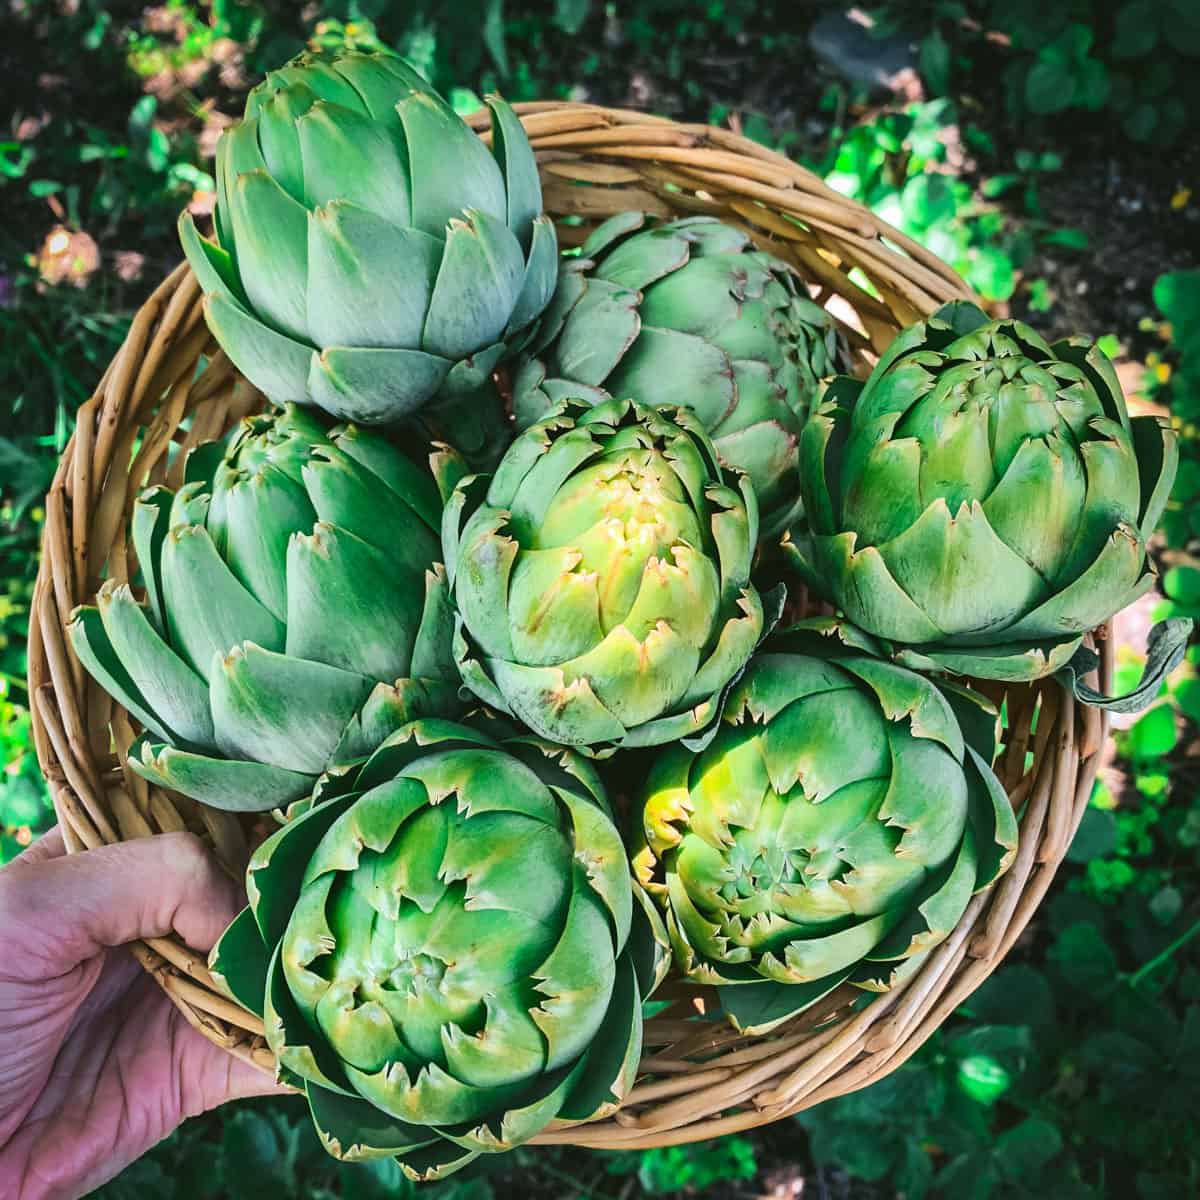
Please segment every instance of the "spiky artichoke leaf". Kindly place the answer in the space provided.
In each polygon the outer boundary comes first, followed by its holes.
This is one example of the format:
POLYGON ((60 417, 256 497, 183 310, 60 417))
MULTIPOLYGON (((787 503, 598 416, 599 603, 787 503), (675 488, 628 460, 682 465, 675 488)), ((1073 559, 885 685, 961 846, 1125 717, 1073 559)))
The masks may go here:
MULTIPOLYGON (((411 1073, 401 1062, 397 1061, 377 1071, 364 1071, 346 1063, 345 1072, 355 1091, 388 1114, 407 1121, 420 1121, 438 1128, 461 1126, 465 1133, 492 1114, 522 1106, 530 1089, 526 1082, 515 1082, 500 1086, 474 1087, 454 1077, 435 1062, 424 1064, 411 1073)), ((542 1086, 553 1087, 557 1080, 552 1076, 541 1076, 542 1086)))
MULTIPOLYGON (((300 343, 309 340, 305 287, 307 268, 308 212, 262 168, 238 174, 229 193, 231 222, 238 251, 238 272, 249 303, 277 332, 300 343)), ((242 128, 251 132, 250 124, 242 128)))
POLYGON ((855 656, 844 659, 843 666, 869 686, 879 699, 885 716, 891 721, 908 721, 915 737, 932 739, 940 743, 961 763, 964 752, 962 729, 951 706, 943 692, 928 679, 879 659, 855 656))
POLYGON ((478 1158, 478 1151, 467 1151, 444 1138, 425 1147, 398 1155, 397 1160, 404 1174, 415 1182, 428 1182, 438 1180, 456 1172, 478 1158))
POLYGON ((1140 534, 1147 542, 1156 528, 1166 506, 1177 471, 1179 460, 1179 442, 1163 419, 1151 416, 1132 418, 1131 429, 1136 456, 1139 463, 1142 488, 1140 534))
POLYGON ((443 1155, 451 1169, 456 1169, 474 1158, 475 1154, 463 1154, 461 1148, 443 1139, 427 1126, 411 1125, 388 1115, 364 1100, 325 1089, 314 1083, 306 1083, 305 1090, 316 1129, 326 1150, 335 1157, 347 1161, 361 1161, 376 1157, 395 1156, 404 1164, 411 1156, 425 1151, 427 1162, 443 1155))
MULTIPOLYGON (((1121 524, 1108 535, 1094 560, 1078 577, 1029 612, 1017 622, 998 631, 997 640, 1004 642, 1051 639, 1064 633, 1084 633, 1106 621, 1113 613, 1131 604, 1153 587, 1156 578, 1152 571, 1144 570, 1145 547, 1133 526, 1121 524)), ((970 646, 974 639, 968 639, 966 645, 970 646)))
POLYGON ((459 683, 441 679, 410 678, 398 680, 394 685, 380 683, 375 686, 358 712, 345 727, 332 756, 334 761, 348 763, 365 759, 389 737, 405 725, 423 716, 451 719, 460 715, 464 707, 459 695, 459 683))
MULTIPOLYGON (((493 139, 492 152, 503 173, 506 193, 506 221, 509 229, 518 237, 540 216, 542 207, 540 182, 536 161, 522 126, 511 107, 496 95, 489 95, 485 101, 492 115, 493 139)), ((527 239, 522 249, 529 250, 527 239)))
POLYGON ((404 227, 348 200, 337 200, 310 213, 308 229, 308 316, 312 338, 323 346, 356 345, 409 350, 434 349, 422 346, 422 331, 442 256, 441 240, 419 230, 404 227))
MULTIPOLYGON (((554 292, 558 269, 559 257, 557 238, 552 220, 543 214, 532 222, 532 236, 523 280, 504 337, 508 341, 518 336, 522 330, 529 330, 520 340, 525 344, 533 335, 533 322, 549 303, 554 292)), ((524 344, 518 344, 515 349, 524 349, 524 344)))
POLYGON ((173 732, 168 730, 140 692, 112 645, 98 607, 81 605, 72 612, 67 631, 75 655, 96 681, 140 722, 163 741, 173 740, 173 732))
POLYGON ((633 896, 629 884, 625 848, 607 810, 569 790, 553 788, 558 800, 567 810, 574 824, 576 843, 587 848, 576 855, 586 873, 588 890, 601 900, 611 922, 614 945, 621 946, 628 942, 633 914, 633 896))
POLYGON ((543 1076, 527 1098, 506 1108, 498 1121, 484 1121, 474 1126, 442 1128, 444 1135, 464 1148, 490 1153, 506 1152, 524 1143, 541 1131, 555 1118, 586 1068, 587 1061, 585 1056, 569 1067, 556 1070, 543 1076))
POLYGON ((269 946, 275 946, 283 936, 300 894, 304 873, 317 847, 332 825, 350 808, 360 793, 351 793, 331 797, 288 822, 269 836, 255 851, 247 868, 246 885, 250 907, 253 911, 264 941, 269 946))
POLYGON ((727 1016, 738 1031, 749 1036, 763 1036, 826 997, 850 978, 852 972, 848 969, 833 973, 826 978, 803 984, 796 984, 780 987, 770 981, 718 986, 717 990, 722 1012, 727 1016))
POLYGON ((215 242, 203 238, 197 230, 192 215, 186 211, 179 216, 178 230, 182 247, 186 257, 204 293, 219 293, 245 306, 248 302, 241 285, 235 264, 229 252, 215 242))
POLYGON ((940 679, 936 686, 949 705, 967 744, 991 767, 1000 748, 1000 712, 992 701, 979 692, 949 680, 940 679))
POLYGON ((268 652, 281 653, 285 647, 285 626, 240 582, 218 552, 207 529, 199 525, 179 525, 170 530, 163 544, 161 566, 167 631, 172 644, 198 674, 209 679, 214 668, 234 646, 249 642, 268 652))
POLYGON ((593 891, 583 863, 574 863, 574 884, 563 930, 549 957, 533 973, 540 1002, 529 1014, 547 1039, 547 1069, 554 1069, 578 1058, 595 1038, 614 986, 616 954, 611 919, 599 896, 593 891))
POLYGON ((520 244, 502 220, 481 211, 465 211, 466 220, 451 218, 446 233, 445 248, 424 323, 423 346, 428 352, 455 361, 469 357, 472 353, 499 342, 523 284, 524 262, 520 244))
POLYGON ((637 1016, 643 997, 638 985, 635 968, 629 955, 618 960, 615 980, 607 1012, 590 1049, 580 1060, 579 1069, 572 1079, 569 1091, 555 1115, 563 1122, 594 1120, 607 1115, 619 1105, 633 1085, 641 1055, 643 1026, 637 1016))
POLYGON ((500 710, 515 716, 543 737, 574 746, 615 743, 625 735, 625 727, 598 699, 589 680, 582 676, 568 683, 560 668, 530 668, 501 659, 481 659, 475 667, 471 658, 465 656, 458 661, 464 681, 486 703, 500 698, 500 710))
POLYGON ((866 963, 885 963, 901 960, 915 954, 922 953, 945 940, 957 925, 976 889, 979 867, 974 830, 968 826, 960 837, 957 851, 946 866, 930 879, 907 918, 896 926, 863 957, 866 963))
POLYGON ((285 807, 309 793, 315 776, 265 763, 212 757, 178 748, 149 734, 141 734, 131 746, 127 758, 128 765, 138 775, 157 786, 180 793, 216 809, 231 812, 262 812, 285 807))
POLYGON ((637 338, 641 325, 638 309, 639 297, 637 291, 609 281, 594 280, 589 283, 571 310, 571 321, 565 325, 556 345, 556 354, 562 376, 585 386, 598 387, 616 366, 624 352, 637 338))
POLYGON ((436 482, 428 472, 389 442, 353 425, 335 426, 328 438, 340 451, 378 479, 407 507, 420 517, 428 528, 437 530, 442 508, 436 482))
POLYGON ((222 934, 209 954, 208 963, 214 982, 223 993, 257 1016, 263 1017, 270 958, 269 953, 252 910, 247 905, 234 919, 222 934))
MULTIPOLYGON (((287 654, 294 658, 310 660, 372 680, 392 680, 421 674, 412 668, 421 611, 409 601, 425 565, 412 570, 404 555, 389 556, 345 529, 318 521, 310 533, 295 534, 287 543, 287 654), (330 612, 338 612, 338 620, 330 621, 330 612)), ((432 561, 432 550, 424 563, 432 561)))
POLYGON ((506 749, 534 772, 543 783, 552 788, 564 803, 575 804, 573 793, 582 785, 589 798, 610 820, 614 819, 601 775, 593 762, 567 748, 543 741, 514 727, 504 734, 506 749))
POLYGON ((891 773, 886 796, 879 810, 879 819, 902 831, 895 853, 897 857, 926 866, 947 861, 963 838, 969 811, 969 786, 963 764, 926 736, 894 726, 885 731, 891 758, 891 773), (928 803, 930 795, 939 798, 936 805, 928 803))
MULTIPOLYGON (((847 594, 844 610, 849 620, 882 638, 919 643, 933 642, 943 637, 943 632, 904 590, 891 573, 878 549, 873 546, 857 547, 857 534, 851 532, 828 537, 814 535, 807 543, 812 548, 814 560, 806 575, 809 580, 819 582, 830 578, 830 573, 839 572, 854 592, 847 594)), ((806 543, 795 542, 797 549, 806 543)))
POLYGON ((409 723, 388 737, 374 752, 354 777, 354 787, 365 790, 386 782, 401 773, 408 764, 428 753, 428 747, 435 745, 448 750, 462 747, 495 749, 499 743, 482 729, 437 717, 423 717, 409 723))
POLYGON ((973 769, 967 773, 970 820, 978 856, 974 891, 980 891, 1009 869, 1015 857, 1018 843, 1018 825, 1010 798, 990 768, 990 762, 968 744, 968 755, 973 769))
POLYGON ((173 497, 168 488, 153 487, 142 492, 134 504, 131 525, 132 538, 153 622, 159 633, 165 628, 161 580, 158 574, 157 565, 160 559, 162 543, 166 536, 170 522, 169 515, 173 497))
MULTIPOLYGON (((899 959, 890 959, 877 963, 866 959, 852 975, 850 981, 856 987, 868 993, 880 994, 893 990, 915 975, 927 960, 933 950, 925 950, 899 959)), ((858 1006, 859 1010, 872 999, 870 995, 859 999, 858 1006)))
POLYGON ((223 655, 210 673, 210 696, 217 747, 230 758, 257 761, 290 770, 294 768, 315 778, 328 764, 347 724, 357 713, 373 687, 368 677, 317 661, 276 654, 248 642, 223 655), (311 703, 314 696, 322 698, 319 705, 311 703))
POLYGON ((274 330, 252 316, 248 308, 221 291, 206 294, 203 306, 206 322, 230 360, 251 383, 279 404, 306 402, 308 397, 308 377, 315 354, 310 347, 274 330))
POLYGON ((308 401, 343 418, 367 425, 377 425, 410 417, 429 404, 448 378, 452 365, 450 360, 423 350, 391 347, 329 347, 319 353, 312 352, 304 376, 304 393, 297 402, 308 401))
POLYGON ((768 951, 762 956, 758 968, 761 973, 788 987, 816 982, 845 969, 851 969, 877 947, 906 916, 905 908, 899 906, 859 920, 844 929, 820 937, 789 942, 780 956, 768 951))
POLYGON ((267 1043, 276 1058, 280 1077, 306 1089, 311 1083, 347 1097, 353 1097, 356 1092, 342 1063, 327 1044, 306 1021, 287 984, 282 960, 283 942, 275 946, 268 968, 264 1010, 264 1026, 267 1043))

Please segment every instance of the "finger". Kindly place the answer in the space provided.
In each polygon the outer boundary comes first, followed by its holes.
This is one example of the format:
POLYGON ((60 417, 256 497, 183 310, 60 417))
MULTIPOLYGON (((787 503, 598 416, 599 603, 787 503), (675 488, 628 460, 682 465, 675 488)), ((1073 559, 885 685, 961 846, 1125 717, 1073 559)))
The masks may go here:
MULTIPOLYGON (((237 889, 194 834, 173 833, 137 839, 72 855, 26 864, 20 871, 0 870, 0 928, 23 927, 31 936, 21 940, 37 945, 38 973, 67 971, 104 948, 143 938, 178 934, 191 948, 207 951, 240 907, 237 889)), ((0 972, 17 969, 18 964, 5 963, 0 972)))

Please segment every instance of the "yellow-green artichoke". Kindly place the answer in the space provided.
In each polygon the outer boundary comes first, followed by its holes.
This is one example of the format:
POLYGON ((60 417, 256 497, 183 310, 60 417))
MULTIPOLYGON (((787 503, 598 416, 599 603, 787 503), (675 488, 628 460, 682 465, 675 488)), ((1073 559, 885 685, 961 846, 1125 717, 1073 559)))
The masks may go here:
POLYGON ((812 619, 770 639, 731 692, 718 735, 699 755, 678 744, 667 748, 654 760, 642 794, 643 845, 634 854, 635 876, 662 906, 678 969, 697 982, 717 985, 724 1009, 739 1027, 763 1032, 848 982, 870 991, 887 991, 955 928, 971 897, 1008 868, 1015 851, 1018 829, 1008 797, 992 770, 998 722, 996 710, 978 694, 933 680, 877 657, 879 648, 860 632, 830 619, 812 619))
POLYGON ((488 706, 517 718, 547 740, 598 751, 703 737, 712 728, 725 694, 774 618, 749 579, 757 532, 757 506, 746 478, 724 472, 697 418, 689 410, 653 410, 625 400, 600 402, 569 401, 517 437, 492 476, 470 476, 459 482, 443 513, 443 553, 458 616, 455 654, 464 683, 488 706))

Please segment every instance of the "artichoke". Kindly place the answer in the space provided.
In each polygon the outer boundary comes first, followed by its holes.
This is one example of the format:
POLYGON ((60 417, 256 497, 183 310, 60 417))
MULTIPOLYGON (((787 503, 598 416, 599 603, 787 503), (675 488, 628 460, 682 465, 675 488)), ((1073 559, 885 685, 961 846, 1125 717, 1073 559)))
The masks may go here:
POLYGON ((641 746, 702 737, 717 718, 724 691, 745 665, 770 621, 749 575, 758 526, 754 492, 742 476, 726 478, 697 419, 689 410, 650 410, 628 400, 597 403, 570 400, 516 438, 493 476, 468 476, 458 483, 443 514, 443 552, 457 614, 455 654, 464 683, 488 706, 508 714, 551 741, 604 753, 617 746, 641 746))
POLYGON ((222 135, 217 147, 216 241, 202 239, 186 213, 179 224, 184 251, 206 294, 205 311, 211 330, 234 364, 274 401, 317 405, 339 418, 370 424, 411 416, 437 398, 469 397, 488 383, 495 365, 549 301, 557 273, 557 245, 553 225, 542 212, 540 185, 533 154, 518 119, 504 102, 491 97, 494 143, 491 151, 409 65, 392 54, 343 51, 327 56, 304 55, 268 76, 248 96, 244 119, 222 135))
POLYGON ((96 604, 75 610, 68 630, 75 652, 93 677, 147 729, 130 750, 130 767, 150 781, 221 809, 253 811, 284 805, 308 793, 327 765, 365 755, 392 729, 420 714, 452 715, 459 710, 457 674, 452 657, 452 617, 444 569, 437 563, 440 502, 432 474, 412 463, 378 433, 349 427, 330 428, 314 413, 291 406, 276 415, 248 418, 227 439, 193 450, 186 465, 186 484, 177 492, 153 487, 135 503, 132 532, 149 605, 138 604, 128 584, 110 580, 100 590, 96 604))
POLYGON ((523 736, 498 741, 485 731, 435 719, 409 724, 388 738, 360 768, 330 777, 303 810, 262 844, 250 862, 246 883, 250 903, 216 945, 210 962, 219 986, 262 1018, 282 1079, 305 1090, 318 1133, 330 1153, 349 1159, 394 1155, 413 1178, 431 1178, 455 1170, 481 1153, 504 1151, 531 1138, 552 1121, 582 1121, 612 1110, 634 1082, 642 1039, 641 1001, 654 984, 654 941, 634 892, 625 851, 594 769, 577 755, 523 736))
POLYGON ((1019 321, 989 321, 975 306, 957 301, 898 336, 864 384, 844 378, 832 384, 804 431, 801 456, 807 528, 784 544, 795 566, 855 624, 889 643, 905 665, 998 679, 1028 680, 1056 670, 1070 659, 1086 633, 1145 592, 1155 578, 1146 561, 1146 543, 1167 501, 1177 462, 1176 436, 1154 416, 1130 419, 1112 364, 1098 348, 1078 338, 1050 345, 1019 321))
POLYGON ((831 317, 807 296, 801 281, 789 265, 754 248, 747 234, 709 217, 690 217, 647 228, 645 216, 626 212, 603 223, 584 244, 581 257, 564 263, 553 299, 525 358, 516 375, 513 404, 519 426, 529 425, 561 399, 635 397, 650 404, 687 406, 695 411, 724 463, 749 475, 756 488, 765 536, 780 531, 796 515, 799 504, 798 440, 820 379, 842 369, 844 358, 831 317))
POLYGON ((718 985, 723 1008, 739 1027, 759 1033, 799 1012, 847 981, 869 991, 888 990, 953 930, 973 894, 1002 874, 1014 856, 1017 830, 1011 804, 990 766, 996 747, 997 711, 975 693, 932 680, 875 656, 878 648, 860 632, 829 619, 809 619, 776 637, 753 660, 729 698, 719 734, 700 755, 674 745, 658 756, 645 782, 642 844, 634 856, 635 876, 662 906, 678 968, 695 982, 718 985))

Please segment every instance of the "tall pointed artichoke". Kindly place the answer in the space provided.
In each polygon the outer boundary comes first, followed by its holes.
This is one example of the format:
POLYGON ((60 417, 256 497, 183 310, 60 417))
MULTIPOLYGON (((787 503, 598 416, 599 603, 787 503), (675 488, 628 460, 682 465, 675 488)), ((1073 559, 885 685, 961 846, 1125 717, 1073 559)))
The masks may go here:
POLYGON ((518 719, 548 740, 598 751, 702 737, 712 728, 726 691, 773 620, 749 577, 758 528, 754 492, 743 476, 726 477, 696 417, 687 410, 652 410, 626 400, 591 404, 570 400, 516 438, 493 475, 461 479, 443 513, 443 552, 458 616, 455 653, 463 680, 485 703, 518 719))
POLYGON ((597 774, 581 757, 523 736, 496 741, 487 730, 424 719, 389 737, 361 768, 335 776, 319 789, 312 805, 269 838, 254 854, 247 873, 249 904, 212 951, 213 975, 231 996, 261 1017, 283 1079, 305 1090, 318 1133, 330 1153, 350 1160, 393 1155, 412 1178, 432 1178, 454 1171, 481 1153, 502 1152, 531 1138, 553 1120, 582 1121, 611 1111, 634 1083, 642 1040, 641 1002, 657 982, 650 926, 635 899, 626 855, 597 774))
POLYGON ((765 537, 781 531, 796 514, 800 498, 797 441, 821 379, 844 369, 844 355, 830 315, 809 299, 795 271, 781 260, 755 249, 746 233, 706 216, 649 225, 642 214, 625 212, 603 223, 584 244, 581 256, 563 263, 557 289, 515 380, 514 409, 519 425, 528 425, 563 398, 633 398, 655 406, 687 406, 695 411, 724 463, 747 474, 755 485, 765 537))
POLYGON ((879 648, 856 629, 815 618, 772 638, 732 691, 717 738, 698 756, 679 744, 666 749, 650 769, 643 798, 644 843, 634 857, 635 875, 662 905, 678 968, 697 983, 717 984, 724 1009, 740 1028, 764 1032, 848 982, 870 991, 886 991, 953 930, 972 896, 1006 869, 1016 849, 1017 827, 1009 799, 992 771, 997 712, 974 692, 941 684, 875 656, 879 648))
POLYGON ((451 655, 452 616, 435 533, 441 507, 433 477, 407 459, 379 434, 350 426, 331 429, 316 414, 292 406, 275 415, 249 418, 222 443, 203 445, 188 458, 185 484, 177 493, 161 486, 145 492, 134 507, 132 532, 148 600, 141 605, 126 583, 105 582, 95 604, 74 611, 68 632, 77 655, 94 678, 147 728, 130 750, 129 765, 144 778, 221 809, 252 811, 282 806, 306 794, 328 765, 365 755, 389 732, 416 715, 457 713, 457 675, 451 655))
POLYGON ((846 378, 833 383, 803 433, 802 459, 807 529, 796 534, 787 552, 808 581, 866 631, 892 643, 900 661, 912 666, 1008 680, 1034 679, 1065 664, 1085 634, 1144 593, 1154 583, 1145 548, 1171 490, 1178 454, 1174 433, 1156 417, 1129 418, 1115 370, 1100 349, 1078 338, 1048 346, 1035 331, 1018 321, 990 321, 975 306, 957 301, 899 335, 864 384, 846 378))
POLYGON ((217 146, 216 239, 203 240, 186 213, 179 224, 184 250, 204 290, 209 327, 237 367, 274 401, 316 405, 340 418, 371 424, 410 416, 433 401, 471 394, 488 381, 494 367, 544 307, 554 288, 558 249, 552 222, 543 214, 537 168, 523 129, 507 104, 492 97, 494 140, 491 151, 410 66, 392 54, 342 51, 329 55, 302 55, 249 93, 244 119, 223 134, 217 146))

